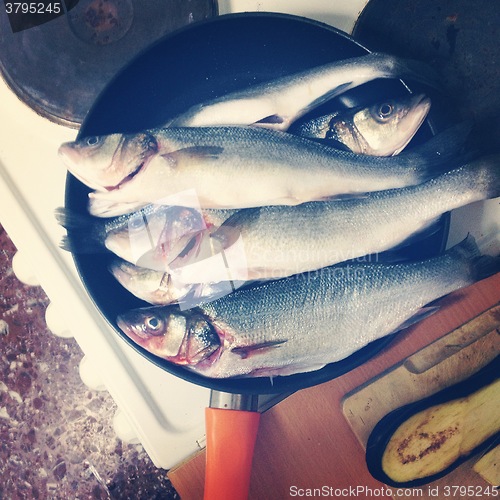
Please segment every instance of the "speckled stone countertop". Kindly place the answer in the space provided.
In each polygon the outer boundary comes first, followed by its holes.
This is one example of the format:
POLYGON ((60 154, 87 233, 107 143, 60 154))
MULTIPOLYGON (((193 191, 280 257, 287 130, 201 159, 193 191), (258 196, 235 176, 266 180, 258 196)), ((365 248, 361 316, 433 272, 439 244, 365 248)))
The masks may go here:
POLYGON ((0 499, 168 499, 179 498, 166 476, 166 471, 156 468, 140 445, 126 444, 117 438, 112 427, 112 420, 117 408, 108 392, 90 390, 79 377, 79 366, 83 353, 74 339, 63 339, 55 336, 46 327, 44 314, 49 301, 41 288, 25 286, 16 277, 12 269, 12 259, 17 251, 4 229, 0 225, 0 337, 1 347, 0 370, 0 499))

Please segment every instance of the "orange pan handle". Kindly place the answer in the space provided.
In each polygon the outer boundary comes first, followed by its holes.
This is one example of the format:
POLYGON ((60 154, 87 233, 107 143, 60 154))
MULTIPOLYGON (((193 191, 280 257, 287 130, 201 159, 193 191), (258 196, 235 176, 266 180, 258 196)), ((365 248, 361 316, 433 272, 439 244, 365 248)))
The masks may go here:
POLYGON ((260 418, 260 413, 253 411, 246 411, 232 409, 207 407, 205 412, 206 422, 206 464, 204 500, 246 500, 248 495, 253 454, 260 418))

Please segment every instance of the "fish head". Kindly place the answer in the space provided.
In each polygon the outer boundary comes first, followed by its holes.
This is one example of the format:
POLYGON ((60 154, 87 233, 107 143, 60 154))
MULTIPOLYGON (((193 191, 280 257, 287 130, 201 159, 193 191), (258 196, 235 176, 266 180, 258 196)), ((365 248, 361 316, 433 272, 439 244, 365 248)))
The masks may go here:
POLYGON ((201 211, 189 207, 157 205, 152 204, 147 207, 124 217, 126 222, 109 231, 106 238, 105 244, 108 249, 125 260, 139 266, 159 271, 168 271, 170 263, 179 257, 185 250, 188 245, 195 246, 198 236, 207 228, 201 211))
POLYGON ((99 136, 91 136, 62 144, 59 148, 59 155, 69 172, 90 188, 100 191, 107 191, 117 188, 120 184, 136 175, 142 168, 147 160, 158 151, 158 145, 154 136, 148 133, 141 133, 133 135, 114 134, 99 136))
MULTIPOLYGON (((105 241, 105 247, 116 255, 129 262, 134 264, 139 265, 140 261, 155 252, 157 242, 166 222, 169 207, 157 206, 152 204, 132 213, 116 217, 117 223, 112 226, 107 233, 105 241)), ((155 270, 162 270, 163 268, 158 269, 154 267, 155 270)))
POLYGON ((207 227, 202 212, 196 209, 188 207, 177 206, 172 208, 170 215, 161 235, 158 251, 167 257, 169 263, 175 259, 191 252, 198 247, 202 234, 206 231, 207 227))
POLYGON ((121 259, 113 259, 108 268, 111 273, 122 286, 137 297, 151 304, 160 305, 176 303, 190 292, 191 287, 187 285, 175 283, 171 275, 165 272, 153 270, 137 266, 121 259))
POLYGON ((194 313, 186 315, 168 307, 157 307, 135 309, 117 317, 117 325, 130 339, 151 353, 176 364, 182 365, 195 366, 216 356, 222 345, 221 340, 214 328, 202 315, 194 313))
POLYGON ((330 122, 330 130, 326 138, 337 139, 352 150, 359 153, 377 156, 390 156, 395 155, 402 151, 410 141, 418 130, 427 116, 431 106, 431 100, 422 94, 405 98, 391 99, 379 102, 368 107, 353 110, 330 122))

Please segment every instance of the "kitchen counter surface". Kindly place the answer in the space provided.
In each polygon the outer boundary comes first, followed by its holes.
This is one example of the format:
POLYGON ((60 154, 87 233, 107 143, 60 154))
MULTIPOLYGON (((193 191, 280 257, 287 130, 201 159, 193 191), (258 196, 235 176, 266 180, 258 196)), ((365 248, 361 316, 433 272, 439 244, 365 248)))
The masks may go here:
POLYGON ((50 302, 41 288, 28 286, 18 281, 12 269, 12 259, 17 251, 7 234, 0 225, 0 339, 1 345, 0 368, 0 499, 107 499, 111 498, 162 499, 174 499, 178 496, 166 476, 166 471, 155 467, 140 445, 127 444, 117 438, 112 423, 117 407, 108 392, 89 389, 80 379, 79 366, 83 354, 75 340, 57 337, 48 330, 45 321, 45 311, 50 302))

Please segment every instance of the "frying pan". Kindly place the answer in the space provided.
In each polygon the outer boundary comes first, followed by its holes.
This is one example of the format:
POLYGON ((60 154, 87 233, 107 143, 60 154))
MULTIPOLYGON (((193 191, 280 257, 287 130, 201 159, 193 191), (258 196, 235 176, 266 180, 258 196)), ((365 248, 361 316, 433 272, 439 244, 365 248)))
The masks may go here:
MULTIPOLYGON (((162 39, 141 53, 116 76, 98 98, 81 127, 79 137, 120 132, 132 133, 161 125, 193 105, 239 89, 329 62, 365 54, 368 50, 342 32, 318 22, 290 15, 259 13, 225 15, 184 28, 162 39)), ((324 382, 344 374, 372 357, 391 341, 390 337, 372 343, 344 360, 331 364, 318 371, 275 378, 210 379, 163 360, 144 350, 123 334, 116 324, 117 315, 130 309, 147 305, 122 288, 107 270, 109 255, 88 255, 75 253, 73 257, 83 283, 96 306, 119 336, 155 365, 183 379, 212 389, 212 405, 225 409, 207 408, 207 456, 206 497, 233 498, 245 497, 248 486, 251 457, 259 416, 258 412, 230 410, 234 403, 241 409, 255 409, 255 394, 288 393, 324 382), (224 442, 232 445, 233 451, 218 449, 224 442), (213 457, 225 459, 224 464, 210 462, 213 457), (233 479, 231 485, 222 486, 221 481, 233 479), (242 465, 241 474, 235 471, 242 465), (226 467, 234 469, 233 475, 226 467)), ((387 81, 379 80, 351 91, 318 109, 318 114, 330 108, 340 109, 369 103, 386 97, 408 94, 408 88, 415 92, 426 92, 436 104, 441 98, 435 99, 430 90, 421 88, 411 82, 387 81)), ((402 258, 429 257, 442 251, 446 240, 449 218, 445 215, 439 222, 434 233, 417 245, 402 250, 402 258)), ((86 215, 89 189, 68 173, 66 188, 66 208, 86 215)), ((433 105, 429 118, 416 135, 409 146, 425 141, 441 128, 439 108, 433 105)), ((336 325, 324 325, 332 329, 336 325)))

